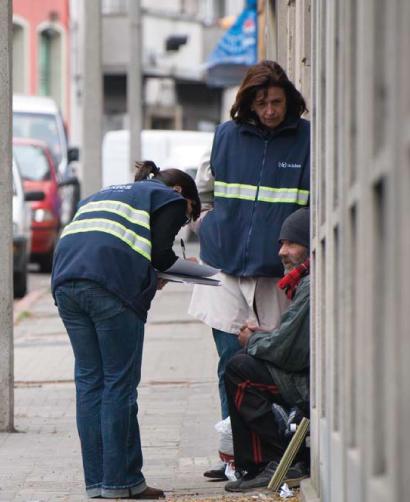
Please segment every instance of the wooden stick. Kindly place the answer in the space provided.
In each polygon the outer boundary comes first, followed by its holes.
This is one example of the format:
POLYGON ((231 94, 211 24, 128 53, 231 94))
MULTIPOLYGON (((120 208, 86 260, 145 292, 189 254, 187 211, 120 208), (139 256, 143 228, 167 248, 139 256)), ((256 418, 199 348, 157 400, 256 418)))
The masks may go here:
POLYGON ((269 483, 268 488, 274 491, 278 490, 282 484, 290 467, 292 464, 305 438, 309 428, 310 420, 304 417, 298 426, 296 431, 293 436, 281 459, 279 464, 274 473, 269 483))

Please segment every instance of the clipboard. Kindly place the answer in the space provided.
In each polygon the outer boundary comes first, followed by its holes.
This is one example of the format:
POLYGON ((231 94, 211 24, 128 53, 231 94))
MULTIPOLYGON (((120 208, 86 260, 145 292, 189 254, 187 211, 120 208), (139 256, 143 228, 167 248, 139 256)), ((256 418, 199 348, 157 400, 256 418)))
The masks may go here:
POLYGON ((197 284, 213 286, 218 286, 221 284, 219 280, 210 278, 220 272, 220 270, 205 264, 199 264, 189 260, 178 258, 174 264, 164 272, 157 272, 158 278, 174 282, 190 284, 197 284))

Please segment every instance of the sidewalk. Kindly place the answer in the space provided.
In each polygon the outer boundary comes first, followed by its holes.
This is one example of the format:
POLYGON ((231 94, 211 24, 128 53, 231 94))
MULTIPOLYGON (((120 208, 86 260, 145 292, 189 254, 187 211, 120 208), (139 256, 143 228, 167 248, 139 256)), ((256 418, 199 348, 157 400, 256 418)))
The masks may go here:
MULTIPOLYGON (((139 416, 144 456, 144 473, 149 484, 164 489, 169 500, 191 500, 274 500, 272 496, 255 494, 244 497, 227 497, 223 483, 208 482, 201 474, 216 461, 218 439, 213 427, 219 418, 219 402, 217 393, 216 372, 217 357, 208 328, 196 322, 186 314, 190 293, 190 287, 169 284, 156 298, 147 323, 143 363, 143 375, 139 390, 139 416)), ((89 500, 84 495, 80 450, 75 424, 75 397, 73 379, 73 358, 70 345, 48 289, 43 289, 34 295, 31 305, 25 304, 16 317, 15 332, 15 423, 17 433, 0 435, 0 501, 48 502, 67 501, 77 502, 89 500)))

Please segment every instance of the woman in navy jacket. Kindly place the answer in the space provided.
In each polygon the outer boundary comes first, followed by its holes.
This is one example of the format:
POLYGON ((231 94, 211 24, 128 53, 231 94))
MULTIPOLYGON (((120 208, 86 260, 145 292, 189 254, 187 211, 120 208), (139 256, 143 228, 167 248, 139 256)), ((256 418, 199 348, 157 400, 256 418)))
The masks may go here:
POLYGON ((142 455, 137 414, 137 387, 140 379, 145 322, 150 303, 157 288, 157 275, 155 269, 165 271, 178 259, 171 249, 175 235, 190 218, 196 219, 200 211, 200 204, 195 183, 189 175, 176 169, 160 171, 152 161, 137 164, 136 182, 108 187, 82 201, 73 221, 65 227, 55 253, 52 275, 52 291, 72 345, 75 358, 75 377, 77 400, 77 425, 81 443, 86 490, 90 498, 156 499, 164 496, 162 490, 147 487, 142 471, 142 455))
POLYGON ((310 177, 310 123, 300 117, 306 110, 305 100, 278 64, 271 61, 262 61, 249 69, 240 87, 231 110, 232 119, 217 127, 209 161, 201 165, 196 179, 204 209, 208 209, 198 225, 201 248, 201 260, 221 270, 222 287, 211 290, 196 285, 189 312, 211 327, 220 359, 218 369, 222 419, 229 415, 223 379, 225 364, 240 347, 237 337, 241 327, 249 320, 269 332, 276 327, 287 302, 282 293, 277 290, 276 281, 284 274, 278 255, 278 239, 281 226, 286 217, 299 208, 308 205, 310 177))

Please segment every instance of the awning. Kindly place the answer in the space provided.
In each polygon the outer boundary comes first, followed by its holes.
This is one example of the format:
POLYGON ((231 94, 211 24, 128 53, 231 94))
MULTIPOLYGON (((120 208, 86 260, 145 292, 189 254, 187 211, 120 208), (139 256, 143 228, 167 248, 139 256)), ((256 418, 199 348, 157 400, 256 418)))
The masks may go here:
POLYGON ((233 86, 239 84, 248 68, 257 62, 257 0, 246 0, 246 4, 245 8, 235 22, 226 32, 220 40, 208 59, 205 66, 206 70, 206 80, 209 86, 233 86))

